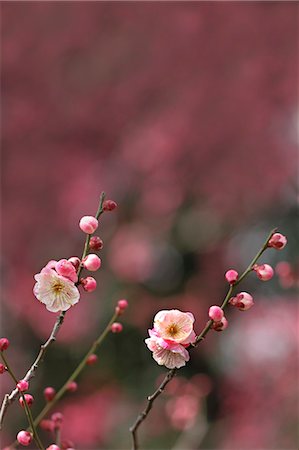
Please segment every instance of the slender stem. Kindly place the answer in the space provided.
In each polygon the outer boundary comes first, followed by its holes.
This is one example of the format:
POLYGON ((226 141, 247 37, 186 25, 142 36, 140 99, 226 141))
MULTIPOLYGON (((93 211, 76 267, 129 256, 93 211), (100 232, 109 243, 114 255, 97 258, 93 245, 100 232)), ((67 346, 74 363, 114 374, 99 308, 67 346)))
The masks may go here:
POLYGON ((89 356, 95 352, 102 343, 109 332, 110 332, 112 323, 114 322, 118 315, 116 312, 115 312, 104 330, 94 343, 93 343, 88 351, 84 357, 67 380, 64 384, 56 394, 52 401, 48 402, 43 409, 39 414, 34 421, 34 424, 37 426, 43 418, 52 408, 64 394, 67 390, 68 384, 76 379, 85 367, 86 366, 86 362, 89 356))
MULTIPOLYGON (((37 432, 30 409, 26 401, 26 400, 25 396, 23 392, 18 390, 19 393, 22 398, 23 402, 24 409, 28 420, 33 437, 35 440, 40 450, 44 450, 43 444, 42 443, 37 432)), ((19 382, 9 364, 6 358, 3 353, 2 351, 1 353, 1 357, 10 375, 16 384, 19 382)))
MULTIPOLYGON (((153 408, 153 403, 157 397, 163 393, 165 387, 171 380, 174 377, 176 369, 170 369, 167 373, 165 377, 157 390, 151 395, 147 399, 148 403, 144 410, 140 413, 132 427, 129 429, 132 434, 133 444, 132 450, 138 450, 139 446, 137 434, 138 428, 141 424, 146 418, 149 412, 153 408)), ((268 247, 268 242, 271 237, 277 230, 276 228, 270 232, 263 245, 242 274, 234 284, 231 284, 225 297, 222 303, 221 308, 224 310, 236 286, 249 274, 260 257, 268 247)), ((195 342, 188 347, 189 350, 197 346, 200 342, 204 340, 206 336, 212 327, 213 321, 209 320, 206 325, 201 332, 196 338, 195 342)))
MULTIPOLYGON (((57 318, 49 337, 45 343, 41 345, 40 350, 35 360, 23 378, 28 381, 34 376, 39 364, 43 359, 48 348, 56 339, 56 337, 63 322, 67 311, 62 311, 57 318)), ((1 429, 4 418, 6 411, 10 404, 14 401, 18 394, 18 389, 13 389, 10 394, 6 394, 2 403, 0 410, 0 431, 1 429)), ((103 212, 103 203, 105 198, 105 194, 106 193, 102 192, 100 198, 98 209, 95 217, 98 219, 103 212)), ((89 245, 90 239, 92 235, 87 235, 81 260, 85 258, 89 250, 89 245)), ((78 280, 83 269, 83 265, 80 265, 77 272, 78 280)))

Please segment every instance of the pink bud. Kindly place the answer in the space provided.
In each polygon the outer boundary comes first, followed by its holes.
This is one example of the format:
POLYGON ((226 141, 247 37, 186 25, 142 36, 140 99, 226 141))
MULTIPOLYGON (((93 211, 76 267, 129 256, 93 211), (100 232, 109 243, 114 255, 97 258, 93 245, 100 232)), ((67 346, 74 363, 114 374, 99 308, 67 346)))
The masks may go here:
POLYGON ((45 420, 41 420, 40 425, 39 423, 40 428, 46 431, 50 431, 50 432, 54 431, 55 426, 53 421, 48 419, 43 419, 45 420))
POLYGON ((103 243, 102 239, 98 236, 92 236, 89 242, 89 248, 92 250, 97 251, 103 248, 103 243))
POLYGON ((65 277, 69 279, 74 283, 78 281, 76 270, 73 264, 69 261, 65 259, 61 259, 56 263, 55 268, 56 272, 60 275, 65 277))
POLYGON ((54 269, 55 269, 55 266, 57 262, 56 260, 51 260, 46 264, 45 268, 54 269))
POLYGON ((55 412, 57 413, 52 414, 51 419, 54 424, 54 428, 60 428, 61 425, 63 421, 63 414, 59 412, 55 412))
POLYGON ((76 271, 78 270, 81 262, 79 258, 74 256, 74 257, 69 258, 68 260, 74 267, 76 271))
POLYGON ((257 275, 260 280, 265 281, 269 280, 273 277, 274 273, 274 271, 272 267, 270 265, 266 264, 261 264, 263 265, 255 265, 253 268, 257 275))
POLYGON ((91 292, 95 290, 97 286, 97 284, 96 280, 92 277, 88 276, 90 277, 82 278, 80 280, 81 285, 82 283, 83 289, 87 292, 91 292))
POLYGON ((17 389, 22 392, 26 391, 28 389, 29 385, 29 383, 24 379, 20 380, 17 384, 17 389))
POLYGON ((0 351, 3 351, 7 349, 9 345, 9 341, 8 339, 4 337, 5 338, 0 338, 0 351))
MULTIPOLYGON (((32 406, 34 399, 32 395, 28 394, 24 394, 25 400, 28 406, 32 406)), ((23 407, 24 407, 24 401, 22 397, 20 397, 19 400, 20 405, 23 407)))
POLYGON ((0 363, 0 374, 3 374, 4 373, 6 369, 5 365, 4 365, 0 363))
POLYGON ((45 399, 45 400, 49 402, 53 400, 56 394, 56 392, 54 388, 52 387, 46 387, 43 392, 45 399))
POLYGON ((214 321, 215 322, 219 322, 223 318, 224 314, 223 310, 218 306, 211 306, 209 309, 209 315, 210 319, 214 321))
POLYGON ((68 440, 63 440, 61 443, 61 448, 64 450, 70 450, 74 447, 74 443, 72 441, 68 440))
POLYGON ((111 331, 114 333, 120 333, 123 329, 123 327, 121 323, 115 322, 111 325, 111 331))
POLYGON ((287 244, 287 240, 286 236, 285 236, 280 233, 274 233, 269 240, 268 245, 268 247, 270 247, 274 248, 278 250, 282 250, 286 245, 287 244))
POLYGON ((234 284, 237 280, 239 275, 238 272, 232 269, 230 270, 229 270, 225 273, 225 277, 228 283, 230 284, 234 284))
POLYGON ((82 217, 79 223, 79 226, 84 233, 89 234, 93 234, 96 230, 98 227, 98 221, 95 217, 91 216, 86 216, 82 217))
POLYGON ((228 324, 228 322, 226 318, 224 317, 218 322, 214 322, 212 326, 212 330, 213 329, 216 331, 222 331, 227 328, 228 324))
POLYGON ((78 387, 78 384, 74 381, 72 381, 68 383, 67 387, 67 391, 72 392, 73 392, 77 391, 78 387))
POLYGON ((45 450, 61 450, 60 447, 59 448, 56 444, 52 444, 45 450))
POLYGON ((245 292, 239 292, 236 297, 232 297, 229 301, 229 302, 232 306, 236 306, 239 310, 244 311, 250 309, 254 304, 253 298, 249 293, 245 292))
POLYGON ((98 359, 98 356, 95 354, 90 354, 86 361, 87 366, 88 365, 92 365, 96 363, 98 359))
POLYGON ((103 204, 103 210, 106 211, 110 211, 114 210, 117 206, 117 203, 115 201, 111 200, 105 200, 103 204))
POLYGON ((128 306, 128 301, 126 299, 122 299, 118 301, 118 307, 122 310, 124 311, 128 306))
POLYGON ((30 432, 23 430, 17 434, 17 439, 20 444, 24 446, 28 446, 32 441, 32 435, 30 432))
POLYGON ((84 258, 82 262, 84 267, 88 270, 90 271, 94 271, 98 270, 101 266, 101 260, 97 255, 93 254, 89 254, 84 258))

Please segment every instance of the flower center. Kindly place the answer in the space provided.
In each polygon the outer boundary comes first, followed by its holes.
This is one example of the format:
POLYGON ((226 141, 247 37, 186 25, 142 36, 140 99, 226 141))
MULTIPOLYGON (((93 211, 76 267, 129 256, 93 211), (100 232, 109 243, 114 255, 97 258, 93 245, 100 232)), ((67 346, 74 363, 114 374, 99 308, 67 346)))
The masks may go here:
POLYGON ((54 293, 58 293, 62 291, 64 286, 59 282, 55 282, 52 287, 53 287, 53 289, 54 293))
POLYGON ((177 325, 174 323, 172 323, 167 329, 168 334, 173 337, 174 336, 178 333, 179 330, 178 329, 177 325))

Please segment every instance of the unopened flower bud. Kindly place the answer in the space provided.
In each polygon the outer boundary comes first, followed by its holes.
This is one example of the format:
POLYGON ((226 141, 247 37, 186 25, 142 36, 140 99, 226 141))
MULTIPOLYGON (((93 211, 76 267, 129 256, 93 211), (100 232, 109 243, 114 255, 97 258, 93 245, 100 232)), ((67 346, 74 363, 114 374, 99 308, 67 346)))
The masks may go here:
POLYGON ((74 267, 76 271, 79 269, 80 263, 81 262, 79 258, 75 256, 68 259, 68 260, 74 267))
POLYGON ((45 420, 41 420, 40 424, 39 422, 39 427, 44 430, 46 431, 53 432, 55 428, 54 422, 53 421, 48 419, 43 419, 45 420))
POLYGON ((224 317, 218 322, 214 322, 212 325, 212 329, 214 329, 216 331, 222 331, 227 328, 228 324, 228 322, 226 318, 224 317))
POLYGON ((102 249, 103 247, 103 243, 102 239, 98 236, 92 236, 89 242, 89 248, 94 251, 97 251, 102 249))
POLYGON ((32 441, 32 435, 30 432, 23 430, 17 434, 17 440, 20 444, 24 446, 28 446, 32 441))
POLYGON ((55 268, 56 272, 60 275, 65 277, 69 279, 74 283, 78 281, 76 270, 73 264, 69 261, 65 259, 61 259, 56 263, 55 268))
POLYGON ((105 200, 103 204, 103 210, 106 211, 110 211, 114 210, 117 206, 117 203, 115 201, 111 200, 105 200))
MULTIPOLYGON (((32 406, 34 399, 32 395, 28 394, 24 394, 25 400, 27 404, 29 407, 32 406)), ((19 400, 20 405, 23 407, 24 407, 24 402, 23 397, 20 397, 19 400)))
POLYGON ((236 306, 239 310, 244 311, 250 309, 254 304, 253 298, 249 293, 245 292, 241 292, 237 294, 236 297, 232 297, 229 301, 229 304, 233 305, 231 306, 236 306))
POLYGON ((119 308, 123 310, 127 309, 128 305, 128 301, 126 299, 123 299, 119 300, 117 305, 118 305, 119 308))
POLYGON ((268 245, 268 247, 270 247, 274 248, 278 250, 282 250, 286 245, 287 244, 287 240, 286 236, 285 236, 280 233, 274 233, 269 240, 268 245))
POLYGON ((3 351, 7 349, 9 345, 9 341, 8 339, 4 337, 5 338, 0 338, 0 351, 3 351))
POLYGON ((56 394, 56 392, 54 388, 52 387, 46 387, 43 392, 45 399, 45 400, 49 402, 53 400, 56 394))
POLYGON ((93 365, 97 362, 98 358, 99 357, 95 354, 90 354, 86 361, 87 366, 88 365, 93 365))
POLYGON ((120 333, 123 329, 123 327, 121 323, 115 322, 111 325, 111 331, 114 333, 120 333))
POLYGON ((86 216, 82 217, 79 223, 79 226, 82 231, 87 234, 93 234, 96 230, 98 227, 98 221, 95 217, 91 216, 86 216))
POLYGON ((84 267, 85 268, 90 271, 94 271, 98 270, 101 266, 101 260, 97 255, 93 254, 89 254, 84 258, 82 262, 84 267))
POLYGON ((253 268, 253 269, 256 273, 259 279, 263 281, 267 281, 271 279, 272 278, 274 274, 274 270, 273 269, 270 265, 266 264, 261 264, 263 265, 255 265, 253 268))
POLYGON ((87 277, 85 278, 81 278, 80 281, 81 285, 82 285, 84 290, 87 292, 91 292, 95 290, 97 286, 97 284, 96 280, 92 277, 87 277))
POLYGON ((54 424, 54 428, 60 428, 61 425, 63 421, 63 414, 59 412, 55 412, 57 413, 53 413, 51 417, 51 420, 54 424))
POLYGON ((17 384, 17 389, 22 392, 26 391, 28 389, 29 385, 29 383, 24 379, 20 380, 17 384))
POLYGON ((72 381, 68 383, 67 387, 67 391, 72 392, 73 392, 77 391, 78 387, 78 384, 74 381, 72 381))
POLYGON ((230 270, 229 270, 225 273, 225 277, 228 283, 230 284, 234 284, 237 280, 239 275, 238 276, 238 272, 232 269, 230 270))
POLYGON ((4 366, 1 362, 0 364, 0 374, 3 374, 4 373, 6 369, 5 364, 4 366))
POLYGON ((70 449, 74 448, 74 443, 72 441, 68 440, 63 440, 61 443, 61 449, 64 450, 72 450, 70 449))
POLYGON ((51 444, 46 450, 60 450, 62 449, 55 444, 51 444))
POLYGON ((223 310, 218 306, 211 306, 209 309, 209 315, 210 319, 214 321, 215 322, 219 322, 223 318, 224 314, 223 310))

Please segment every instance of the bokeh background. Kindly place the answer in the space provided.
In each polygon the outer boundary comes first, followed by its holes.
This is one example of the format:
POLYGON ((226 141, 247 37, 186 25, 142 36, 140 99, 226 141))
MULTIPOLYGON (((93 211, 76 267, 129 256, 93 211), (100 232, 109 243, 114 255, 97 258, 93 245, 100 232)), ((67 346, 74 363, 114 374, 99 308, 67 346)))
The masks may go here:
MULTIPOLYGON (((198 333, 206 323, 208 306, 222 301, 227 289, 223 276, 227 268, 244 269, 269 232, 275 225, 288 236, 289 246, 281 252, 269 251, 262 260, 275 266, 280 261, 286 261, 270 283, 261 282, 252 274, 241 288, 254 294, 255 307, 246 313, 228 311, 229 328, 223 333, 210 333, 160 399, 139 432, 143 448, 183 450, 208 449, 247 450, 298 449, 298 312, 295 291, 298 280, 298 245, 296 241, 296 157, 298 113, 298 2, 2 2, 2 295, 2 333, 10 338, 9 356, 17 374, 22 376, 51 330, 56 316, 47 311, 32 295, 33 277, 48 260, 81 255, 84 237, 77 224, 82 215, 95 213, 102 189, 120 205, 116 212, 104 214, 99 230, 105 244, 101 254, 103 265, 97 276, 99 287, 95 293, 82 295, 82 301, 68 313, 58 337, 32 383, 35 415, 44 405, 42 390, 49 385, 59 388, 110 317, 118 298, 127 298, 130 302, 122 335, 111 335, 101 347, 98 363, 81 374, 78 392, 66 396, 54 410, 65 412, 62 436, 73 441, 76 449, 128 449, 132 443, 128 429, 166 370, 156 365, 143 342, 157 310, 173 308, 194 312, 198 333)), ((21 409, 16 402, 7 413, 1 444, 3 448, 26 423, 21 409)), ((2 393, 13 388, 8 375, 1 375, 2 393)), ((53 442, 50 436, 43 433, 44 443, 53 442)))

